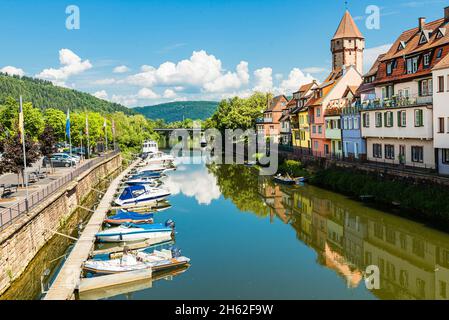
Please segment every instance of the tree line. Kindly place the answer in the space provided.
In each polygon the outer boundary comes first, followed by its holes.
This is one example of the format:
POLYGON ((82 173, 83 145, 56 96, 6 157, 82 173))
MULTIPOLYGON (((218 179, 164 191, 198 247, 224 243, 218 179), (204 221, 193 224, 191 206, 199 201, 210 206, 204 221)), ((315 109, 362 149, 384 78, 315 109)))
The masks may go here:
MULTIPOLYGON (((127 115, 122 112, 116 112, 104 114, 93 111, 70 111, 70 127, 72 147, 86 146, 90 144, 91 152, 95 153, 100 144, 104 145, 107 139, 110 150, 114 142, 126 154, 140 152, 144 140, 152 139, 157 140, 159 136, 154 132, 155 122, 147 119, 142 115, 127 115), (88 125, 88 136, 86 129, 86 118, 88 125), (115 129, 115 136, 112 127, 113 122, 115 129), (106 120, 106 128, 103 126, 106 120)), ((23 108, 27 165, 30 166, 44 156, 48 156, 56 152, 56 142, 66 142, 66 121, 67 115, 61 110, 54 108, 41 109, 34 106, 32 102, 23 102, 23 108)), ((19 128, 19 101, 9 96, 0 106, 0 174, 8 172, 19 173, 24 170, 23 154, 19 128)))

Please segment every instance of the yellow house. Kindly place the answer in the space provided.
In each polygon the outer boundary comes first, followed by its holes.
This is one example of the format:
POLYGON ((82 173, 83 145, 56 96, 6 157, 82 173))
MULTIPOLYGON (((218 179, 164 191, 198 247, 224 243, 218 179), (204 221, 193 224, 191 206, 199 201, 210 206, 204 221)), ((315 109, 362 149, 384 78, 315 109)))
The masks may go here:
POLYGON ((310 130, 309 126, 310 122, 308 107, 305 106, 308 101, 312 96, 313 91, 318 85, 317 81, 312 81, 314 82, 301 86, 299 90, 293 94, 293 99, 297 106, 291 113, 291 117, 290 122, 291 122, 293 145, 300 148, 311 149, 311 143, 310 130))

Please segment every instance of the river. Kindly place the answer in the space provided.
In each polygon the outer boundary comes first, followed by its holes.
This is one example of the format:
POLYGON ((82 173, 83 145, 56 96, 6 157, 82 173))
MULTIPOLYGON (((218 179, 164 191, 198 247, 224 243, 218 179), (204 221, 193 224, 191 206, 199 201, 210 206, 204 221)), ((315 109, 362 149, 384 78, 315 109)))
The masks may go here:
POLYGON ((115 296, 111 299, 446 299, 449 294, 449 235, 417 223, 373 208, 340 195, 310 186, 282 186, 274 184, 270 178, 259 176, 257 169, 238 165, 213 165, 197 164, 179 166, 177 171, 170 173, 165 183, 172 193, 169 200, 172 205, 171 209, 156 214, 156 221, 163 222, 167 219, 174 219, 176 223, 176 246, 181 249, 183 254, 191 259, 191 267, 177 274, 165 275, 152 283, 151 287, 123 290, 132 292, 115 296), (371 265, 378 266, 380 278, 379 289, 368 289, 364 280, 364 271, 371 265))

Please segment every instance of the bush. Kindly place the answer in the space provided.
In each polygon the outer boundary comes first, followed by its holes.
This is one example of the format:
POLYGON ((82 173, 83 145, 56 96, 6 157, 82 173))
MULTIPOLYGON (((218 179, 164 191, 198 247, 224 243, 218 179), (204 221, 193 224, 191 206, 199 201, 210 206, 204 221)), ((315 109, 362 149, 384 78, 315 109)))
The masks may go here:
POLYGON ((279 168, 278 172, 284 175, 287 174, 293 177, 299 177, 308 176, 307 172, 301 162, 293 160, 285 160, 279 167, 279 168))
POLYGON ((335 168, 318 171, 310 180, 310 183, 344 194, 358 198, 363 195, 372 195, 378 204, 390 205, 394 202, 400 203, 400 208, 405 209, 415 214, 416 217, 423 218, 436 222, 444 222, 449 225, 449 193, 449 189, 436 185, 422 185, 405 181, 393 180, 389 180, 385 178, 380 178, 374 175, 335 168))

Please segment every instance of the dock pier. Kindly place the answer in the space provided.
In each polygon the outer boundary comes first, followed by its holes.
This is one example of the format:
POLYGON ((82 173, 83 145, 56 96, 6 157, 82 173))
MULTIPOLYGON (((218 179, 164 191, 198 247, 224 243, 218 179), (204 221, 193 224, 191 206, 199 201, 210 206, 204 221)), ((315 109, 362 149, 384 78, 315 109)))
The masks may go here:
POLYGON ((80 283, 81 273, 83 264, 88 258, 93 249, 95 241, 95 236, 100 230, 107 214, 111 207, 111 203, 122 179, 134 168, 138 165, 141 160, 139 159, 135 161, 116 178, 111 183, 96 210, 91 217, 89 221, 57 276, 44 298, 44 300, 71 300, 75 298, 74 293, 80 283))

